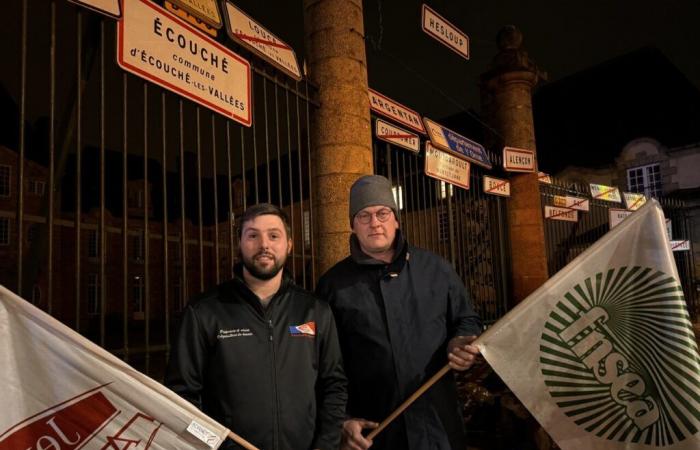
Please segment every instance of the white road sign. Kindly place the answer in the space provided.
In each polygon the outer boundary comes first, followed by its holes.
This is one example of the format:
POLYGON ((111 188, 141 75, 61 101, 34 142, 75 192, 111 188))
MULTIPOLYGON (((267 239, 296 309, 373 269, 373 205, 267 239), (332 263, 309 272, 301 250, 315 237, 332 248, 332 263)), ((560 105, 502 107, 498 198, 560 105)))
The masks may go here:
POLYGON ((256 22, 244 12, 227 0, 224 12, 227 33, 231 39, 242 45, 280 69, 287 74, 298 81, 302 79, 301 73, 295 53, 291 47, 261 25, 256 22))
POLYGON ((544 172, 540 172, 542 171, 538 172, 538 181, 547 184, 552 184, 552 179, 550 175, 544 172))
POLYGON ((196 17, 207 23, 211 26, 217 29, 222 28, 222 19, 217 4, 217 0, 169 0, 196 17))
POLYGON ((426 141, 425 146, 425 174, 429 176, 461 187, 465 189, 469 189, 470 173, 470 163, 449 153, 439 150, 426 141))
POLYGON ((422 6, 422 27, 423 31, 435 39, 442 43, 455 52, 469 61, 470 56, 469 43, 469 37, 463 32, 424 3, 422 6))
POLYGON ((484 175, 483 178, 483 189, 484 193, 508 197, 510 196, 510 182, 507 180, 497 178, 484 175))
POLYGON ((634 211, 638 209, 646 203, 646 198, 644 194, 636 193, 623 192, 623 196, 627 209, 634 211))
POLYGON ((185 97, 244 125, 250 126, 252 121, 251 111, 250 66, 246 60, 203 34, 184 21, 147 0, 131 0, 123 3, 123 19, 118 22, 117 33, 117 62, 123 69, 185 97))
POLYGON ((555 220, 574 222, 578 222, 578 211, 572 209, 566 208, 561 208, 547 205, 545 208, 545 218, 555 220))
POLYGON ((625 209, 609 208, 609 225, 610 229, 611 229, 618 225, 626 218, 633 213, 633 211, 629 211, 625 209))
POLYGON ((574 197, 570 196, 554 196, 553 201, 554 205, 558 207, 573 209, 581 211, 589 211, 589 200, 585 198, 574 197))
POLYGON ((120 0, 68 0, 74 3, 88 8, 105 15, 115 18, 119 18, 121 15, 120 0))
POLYGON ((670 241, 671 250, 675 252, 680 251, 690 251, 690 241, 688 240, 678 240, 674 241, 670 241))
POLYGON ((368 91, 370 109, 375 112, 406 126, 411 129, 423 134, 426 134, 420 115, 416 112, 385 96, 377 92, 370 88, 368 91))
POLYGON ((415 153, 419 153, 420 149, 420 137, 416 134, 403 129, 380 119, 375 119, 375 136, 379 139, 409 150, 415 153))
POLYGON ((503 152, 503 166, 506 171, 519 172, 536 172, 536 160, 534 151, 510 147, 504 147, 503 152))
POLYGON ((607 185, 593 184, 591 182, 590 186, 591 194, 594 199, 596 199, 619 203, 622 202, 619 189, 617 187, 605 186, 607 185))

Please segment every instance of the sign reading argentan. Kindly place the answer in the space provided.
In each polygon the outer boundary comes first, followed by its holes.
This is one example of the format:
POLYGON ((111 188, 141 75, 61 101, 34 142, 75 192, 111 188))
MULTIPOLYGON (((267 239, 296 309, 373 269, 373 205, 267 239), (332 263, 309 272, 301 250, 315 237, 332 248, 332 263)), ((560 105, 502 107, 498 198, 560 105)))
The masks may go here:
POLYGON ((469 189, 470 166, 469 162, 433 147, 430 142, 426 142, 425 147, 425 174, 433 178, 459 186, 465 189, 469 189))
POLYGON ((418 135, 405 130, 399 127, 393 125, 380 119, 376 119, 375 124, 375 133, 377 138, 386 142, 393 144, 411 151, 418 154, 420 150, 420 139, 418 135))
POLYGON ((470 56, 469 47, 469 37, 455 26, 425 4, 422 4, 422 27, 423 31, 443 44, 461 56, 468 60, 470 56))
POLYGON ((424 117, 423 120, 432 144, 442 150, 448 151, 459 157, 491 170, 492 166, 485 148, 482 145, 467 138, 429 119, 424 117))
POLYGON ((252 51, 298 81, 302 79, 301 73, 294 50, 279 38, 256 22, 244 12, 231 3, 226 1, 224 13, 227 33, 230 38, 252 51))
POLYGON ((117 62, 124 69, 213 110, 246 126, 251 126, 250 65, 246 60, 202 34, 180 19, 148 1, 142 0, 124 1, 122 20, 118 22, 117 47, 117 62))
POLYGON ((368 90, 370 109, 378 113, 410 128, 420 133, 425 134, 425 130, 419 114, 370 88, 368 90))

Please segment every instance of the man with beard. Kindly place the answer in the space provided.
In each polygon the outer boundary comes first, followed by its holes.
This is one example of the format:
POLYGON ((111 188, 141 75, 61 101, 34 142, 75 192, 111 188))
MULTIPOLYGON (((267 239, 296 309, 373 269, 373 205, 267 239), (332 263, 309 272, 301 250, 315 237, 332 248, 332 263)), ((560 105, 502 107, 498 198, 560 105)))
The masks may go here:
POLYGON ((445 376, 413 404, 372 441, 364 437, 363 431, 374 428, 430 377, 448 362, 453 369, 463 371, 471 367, 479 351, 471 343, 481 331, 481 323, 474 311, 463 283, 449 262, 431 252, 409 245, 399 229, 398 211, 389 180, 382 176, 372 175, 359 178, 351 187, 349 212, 352 231, 349 256, 330 269, 319 282, 316 292, 330 303, 336 318, 348 381, 348 416, 343 425, 341 450, 460 450, 466 448, 463 425, 453 375, 445 376))
MULTIPOLYGON (((232 279, 193 299, 185 309, 179 332, 174 342, 165 381, 168 387, 257 447, 266 450, 309 449, 332 450, 338 446, 347 395, 346 384, 334 320, 328 305, 315 299, 311 294, 296 286, 284 268, 285 262, 292 249, 291 230, 285 213, 275 205, 261 204, 248 208, 241 218, 239 232, 241 264, 235 265, 232 279)), ((222 448, 230 449, 239 448, 228 440, 222 448)))

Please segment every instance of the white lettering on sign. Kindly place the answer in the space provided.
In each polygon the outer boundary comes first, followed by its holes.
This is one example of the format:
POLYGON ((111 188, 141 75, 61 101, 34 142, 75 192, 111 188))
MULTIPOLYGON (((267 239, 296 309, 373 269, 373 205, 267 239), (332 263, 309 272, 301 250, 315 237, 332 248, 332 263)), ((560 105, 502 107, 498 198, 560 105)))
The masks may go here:
POLYGON ((510 181, 488 176, 483 176, 483 191, 488 194, 510 197, 510 181))
POLYGON ((376 119, 375 124, 375 134, 378 139, 382 140, 401 147, 416 153, 420 152, 420 139, 418 135, 393 125, 380 119, 376 119))
POLYGON ((252 51, 298 81, 302 79, 301 73, 295 52, 290 46, 256 22, 242 10, 227 1, 225 7, 226 29, 230 38, 252 51))
POLYGON ((573 209, 581 211, 589 211, 589 200, 585 198, 581 198, 568 196, 554 196, 553 200, 554 206, 566 208, 573 209))
POLYGON ((597 184, 590 184, 591 195, 594 199, 598 199, 612 202, 616 202, 620 203, 622 201, 619 189, 615 187, 597 184))
POLYGON ((578 212, 575 210, 567 208, 562 208, 550 206, 545 206, 545 218, 555 220, 575 222, 579 221, 578 220, 578 212))
POLYGON ((459 186, 465 189, 469 189, 470 163, 451 154, 440 150, 431 145, 430 142, 425 142, 425 174, 433 178, 455 185, 459 186))
POLYGON ((125 70, 196 102, 246 126, 251 126, 250 66, 247 61, 199 32, 177 17, 146 0, 133 0, 124 3, 123 19, 118 22, 117 49, 118 64, 125 70))
POLYGON ((368 89, 370 109, 382 115, 398 122, 422 134, 426 134, 420 115, 416 112, 371 89, 368 89))
POLYGON ((470 56, 469 45, 469 39, 467 35, 424 3, 422 6, 422 27, 423 31, 469 61, 470 56))
POLYGON ((609 208, 609 225, 610 229, 611 229, 618 225, 626 218, 634 212, 623 209, 609 208))
POLYGON ((505 170, 515 172, 536 172, 536 160, 534 151, 510 147, 504 147, 503 152, 503 165, 505 170))

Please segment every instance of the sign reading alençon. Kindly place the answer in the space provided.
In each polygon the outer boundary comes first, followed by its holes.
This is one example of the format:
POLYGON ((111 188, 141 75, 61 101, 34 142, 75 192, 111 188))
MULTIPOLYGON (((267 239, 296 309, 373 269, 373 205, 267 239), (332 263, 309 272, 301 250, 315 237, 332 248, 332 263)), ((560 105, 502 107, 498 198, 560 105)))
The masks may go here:
POLYGON ((224 14, 227 33, 230 38, 252 51, 298 81, 302 79, 301 73, 295 53, 291 47, 261 25, 256 22, 244 12, 230 2, 226 0, 224 14))
POLYGON ((469 61, 470 56, 469 45, 469 40, 468 36, 451 23, 425 4, 422 4, 422 27, 423 31, 469 61))
POLYGON ((503 152, 503 166, 506 171, 519 172, 536 172, 536 163, 535 152, 530 150, 511 147, 504 147, 503 152))
POLYGON ((425 134, 425 130, 419 114, 413 110, 404 106, 370 88, 368 90, 370 109, 407 127, 420 133, 425 134))
POLYGON ((425 174, 433 178, 459 186, 465 189, 469 189, 470 183, 470 163, 451 154, 440 150, 431 145, 430 142, 425 142, 425 174))
POLYGON ((119 21, 117 29, 117 62, 123 69, 196 102, 244 125, 250 126, 252 121, 251 109, 250 66, 246 60, 204 35, 182 20, 147 0, 131 0, 123 3, 123 18, 119 21))

